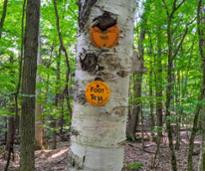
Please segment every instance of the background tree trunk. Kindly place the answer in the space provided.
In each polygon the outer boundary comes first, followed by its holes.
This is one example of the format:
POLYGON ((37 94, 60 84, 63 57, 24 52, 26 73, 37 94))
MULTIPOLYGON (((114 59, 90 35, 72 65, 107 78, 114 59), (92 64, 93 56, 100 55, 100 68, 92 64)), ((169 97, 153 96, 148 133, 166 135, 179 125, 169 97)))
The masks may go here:
POLYGON ((144 67, 143 63, 143 59, 139 58, 136 53, 133 58, 133 62, 135 69, 135 70, 132 76, 132 81, 134 85, 133 86, 133 95, 132 93, 133 98, 130 111, 128 117, 127 129, 126 130, 127 138, 134 141, 136 137, 135 136, 136 130, 139 123, 139 119, 141 110, 141 104, 140 99, 141 95, 142 77, 144 67), (139 63, 136 65, 139 67, 136 67, 135 63, 139 63))
POLYGON ((156 106, 157 124, 158 128, 157 131, 157 135, 160 142, 161 136, 162 138, 163 121, 163 105, 162 98, 163 94, 162 71, 162 40, 162 36, 160 32, 161 30, 161 26, 158 26, 157 37, 157 49, 156 66, 156 99, 156 106))
POLYGON ((20 171, 34 171, 35 169, 34 163, 35 159, 34 157, 35 139, 35 105, 36 77, 37 67, 38 45, 39 24, 40 14, 40 0, 27 0, 26 15, 26 26, 25 33, 24 56, 23 70, 22 79, 22 104, 21 123, 21 127, 20 131, 21 135, 20 158, 21 156, 20 165, 20 171))
POLYGON ((127 135, 128 139, 135 140, 135 135, 139 120, 140 114, 142 114, 142 106, 141 99, 142 79, 143 73, 145 72, 144 63, 144 48, 145 30, 145 24, 146 22, 143 15, 142 18, 139 36, 138 47, 138 53, 134 53, 132 64, 133 76, 133 80, 132 80, 134 85, 133 88, 133 96, 132 107, 128 116, 127 133, 127 135))
MULTIPOLYGON (((198 5, 198 10, 197 14, 198 22, 198 27, 199 45, 200 52, 202 64, 202 74, 203 72, 202 79, 202 92, 203 96, 202 100, 204 100, 205 98, 205 3, 203 0, 199 0, 198 5)), ((199 171, 204 171, 205 169, 205 112, 205 108, 203 103, 203 109, 201 113, 202 115, 201 119, 202 125, 201 123, 202 129, 202 144, 200 160, 199 167, 199 171)))
POLYGON ((15 122, 15 118, 12 116, 11 115, 8 119, 7 129, 8 131, 7 132, 6 147, 6 151, 9 151, 11 144, 11 143, 13 136, 15 122))
MULTIPOLYGON (((35 147, 36 151, 38 149, 43 149, 44 147, 44 127, 43 122, 44 124, 43 117, 43 107, 38 100, 39 100, 39 95, 40 97, 41 90, 36 90, 36 98, 37 96, 36 100, 35 113, 35 147)), ((40 36, 40 32, 39 35, 38 40, 39 46, 38 55, 37 64, 37 65, 41 65, 42 64, 42 60, 40 52, 41 41, 40 36)), ((37 83, 41 83, 41 78, 39 73, 37 73, 36 83, 37 81, 37 83)))

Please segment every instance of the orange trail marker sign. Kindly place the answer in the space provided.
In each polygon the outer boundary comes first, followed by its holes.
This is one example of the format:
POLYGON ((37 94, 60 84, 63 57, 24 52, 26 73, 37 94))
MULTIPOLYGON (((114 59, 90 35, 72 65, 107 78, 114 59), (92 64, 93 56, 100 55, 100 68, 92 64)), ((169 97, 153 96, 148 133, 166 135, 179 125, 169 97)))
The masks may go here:
POLYGON ((113 26, 109 28, 104 31, 99 28, 96 26, 92 27, 90 30, 90 35, 91 41, 96 47, 101 48, 111 48, 117 45, 119 38, 120 30, 118 26, 116 25, 113 26))
POLYGON ((88 83, 85 90, 85 96, 88 103, 94 106, 105 106, 108 102, 110 98, 111 92, 110 88, 109 87, 105 82, 101 81, 95 81, 88 83))

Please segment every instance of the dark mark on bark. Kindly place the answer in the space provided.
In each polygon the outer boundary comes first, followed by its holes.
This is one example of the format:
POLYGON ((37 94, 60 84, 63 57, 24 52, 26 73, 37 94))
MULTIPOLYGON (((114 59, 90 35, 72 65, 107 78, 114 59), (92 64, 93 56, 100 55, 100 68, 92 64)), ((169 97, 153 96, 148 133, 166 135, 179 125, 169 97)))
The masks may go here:
POLYGON ((83 163, 85 163, 86 156, 83 156, 83 163))
POLYGON ((96 26, 102 30, 103 31, 105 31, 109 28, 117 24, 117 18, 115 17, 114 16, 112 13, 105 11, 103 15, 98 17, 93 20, 94 24, 95 22, 94 26, 96 26))
POLYGON ((109 55, 111 54, 104 54, 106 55, 102 56, 103 57, 99 59, 99 63, 103 63, 107 68, 108 69, 112 71, 119 69, 122 67, 120 63, 119 57, 118 59, 114 54, 109 55))
POLYGON ((71 151, 69 151, 69 156, 68 154, 69 158, 68 156, 69 165, 67 165, 73 169, 74 168, 75 168, 79 170, 83 169, 83 164, 84 166, 83 159, 84 158, 82 158, 77 155, 76 155, 71 151))
POLYGON ((129 74, 129 72, 124 70, 121 70, 117 72, 117 75, 123 78, 128 76, 129 74))
POLYGON ((102 81, 103 83, 103 79, 99 77, 97 77, 96 76, 95 81, 102 81))
POLYGON ((103 71, 104 70, 104 66, 100 66, 99 63, 96 68, 96 71, 103 71))
POLYGON ((70 129, 71 135, 76 136, 78 136, 80 134, 79 131, 78 131, 71 127, 71 131, 70 129))
POLYGON ((114 108, 113 108, 111 113, 113 113, 118 116, 124 116, 126 114, 125 107, 121 106, 119 106, 114 108))
POLYGON ((93 53, 89 53, 85 54, 84 58, 82 53, 80 56, 80 62, 82 70, 90 72, 94 72, 96 69, 96 67, 98 63, 98 57, 93 53))
POLYGON ((78 0, 79 12, 79 17, 78 19, 80 32, 83 32, 85 28, 85 26, 87 22, 90 15, 91 9, 95 4, 98 1, 96 0, 85 0, 83 4, 83 1, 82 0, 78 0))
POLYGON ((103 79, 104 80, 114 80, 115 78, 115 74, 113 74, 109 72, 108 72, 101 71, 97 73, 97 77, 99 77, 103 79))
POLYGON ((72 160, 72 167, 75 167, 75 162, 76 161, 72 160))
POLYGON ((75 96, 75 101, 78 102, 78 103, 83 105, 86 104, 86 99, 84 91, 80 91, 80 93, 78 90, 75 96))

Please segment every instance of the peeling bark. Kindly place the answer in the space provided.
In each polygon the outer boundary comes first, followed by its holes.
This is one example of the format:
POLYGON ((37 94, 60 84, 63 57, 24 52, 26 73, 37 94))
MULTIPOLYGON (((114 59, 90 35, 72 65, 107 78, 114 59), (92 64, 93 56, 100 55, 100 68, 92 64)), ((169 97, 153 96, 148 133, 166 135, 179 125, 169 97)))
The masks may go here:
POLYGON ((98 57, 93 53, 88 53, 84 55, 86 56, 83 58, 80 56, 80 62, 82 69, 82 70, 87 71, 92 73, 93 71, 94 73, 97 67, 98 61, 98 57))
POLYGON ((117 20, 116 16, 111 13, 107 11, 106 11, 102 14, 104 15, 99 16, 93 20, 95 22, 94 26, 96 26, 102 30, 103 31, 104 31, 113 26, 117 24, 117 20))
POLYGON ((98 1, 96 0, 85 0, 83 1, 79 0, 78 4, 79 6, 79 26, 80 30, 79 30, 80 32, 84 30, 85 28, 85 26, 87 22, 90 15, 91 9, 95 4, 98 1))

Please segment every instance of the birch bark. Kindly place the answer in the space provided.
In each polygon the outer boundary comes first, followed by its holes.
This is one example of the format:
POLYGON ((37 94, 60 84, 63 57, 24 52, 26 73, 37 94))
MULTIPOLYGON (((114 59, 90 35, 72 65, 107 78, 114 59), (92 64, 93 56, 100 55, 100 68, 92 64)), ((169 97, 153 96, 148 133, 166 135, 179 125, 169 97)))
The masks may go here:
POLYGON ((120 171, 123 166, 124 149, 123 144, 126 138, 126 127, 128 108, 128 98, 129 74, 131 71, 131 58, 133 54, 133 37, 134 15, 136 3, 134 0, 99 0, 79 0, 79 30, 77 50, 76 90, 72 124, 71 149, 71 155, 69 170, 98 171, 120 171), (93 45, 90 38, 89 31, 92 26, 96 24, 98 21, 98 26, 105 29, 112 27, 115 23, 120 29, 119 43, 112 48, 98 48, 93 45), (85 97, 85 85, 97 79, 103 80, 110 88, 111 92, 111 96, 108 103, 104 106, 100 107, 93 106, 87 103, 85 97))

